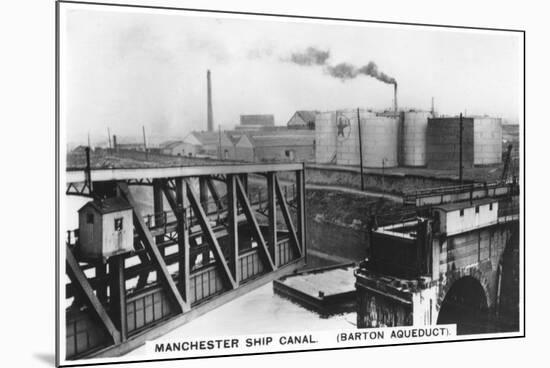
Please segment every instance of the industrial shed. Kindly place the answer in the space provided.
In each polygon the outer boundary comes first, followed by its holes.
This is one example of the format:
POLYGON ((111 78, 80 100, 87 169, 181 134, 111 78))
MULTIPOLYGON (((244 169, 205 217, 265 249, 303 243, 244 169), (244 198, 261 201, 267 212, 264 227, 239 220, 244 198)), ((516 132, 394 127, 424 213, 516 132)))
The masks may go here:
POLYGON ((181 156, 194 156, 196 152, 195 151, 195 146, 189 143, 179 140, 174 141, 167 141, 159 144, 159 152, 164 155, 181 156))
POLYGON ((240 125, 235 126, 235 130, 242 130, 246 131, 255 130, 260 130, 268 128, 274 127, 275 125, 274 115, 270 114, 252 114, 248 115, 240 115, 240 125))
POLYGON ((313 131, 305 130, 300 132, 294 131, 248 132, 242 135, 235 146, 235 158, 239 160, 253 162, 304 162, 313 161, 315 157, 314 143, 315 137, 313 131))
POLYGON ((235 150, 233 142, 231 140, 225 132, 193 132, 184 138, 183 142, 191 146, 193 151, 193 156, 200 156, 222 159, 233 159, 235 150))
POLYGON ((300 110, 295 112, 289 121, 288 120, 287 127, 290 129, 304 129, 315 130, 315 122, 317 111, 300 110))

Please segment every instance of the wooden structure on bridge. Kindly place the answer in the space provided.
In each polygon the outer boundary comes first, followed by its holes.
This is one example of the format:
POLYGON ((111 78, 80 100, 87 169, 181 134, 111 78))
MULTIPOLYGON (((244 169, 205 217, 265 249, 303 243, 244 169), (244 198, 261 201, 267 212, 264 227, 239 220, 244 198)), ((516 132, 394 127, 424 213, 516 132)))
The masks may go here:
POLYGON ((64 249, 66 260, 65 270, 69 281, 60 295, 67 305, 64 321, 66 342, 64 353, 67 359, 121 355, 232 299, 274 279, 293 272, 305 264, 306 255, 304 195, 305 191, 304 168, 302 164, 265 164, 259 165, 221 165, 157 168, 105 169, 66 172, 66 194, 90 197, 89 207, 98 208, 106 201, 127 203, 131 211, 133 234, 133 249, 128 253, 110 253, 95 259, 83 248, 91 245, 80 241, 82 231, 70 231, 64 249), (152 187, 154 214, 140 214, 138 201, 131 187, 143 185, 152 187), (290 199, 276 176, 279 171, 295 172, 295 188, 290 199), (248 185, 250 174, 265 180, 266 196, 257 195, 255 201, 248 185), (277 228, 277 218, 282 218, 286 228, 277 228), (258 212, 268 221, 257 221, 258 212), (225 195, 219 195, 219 187, 225 188, 225 195))

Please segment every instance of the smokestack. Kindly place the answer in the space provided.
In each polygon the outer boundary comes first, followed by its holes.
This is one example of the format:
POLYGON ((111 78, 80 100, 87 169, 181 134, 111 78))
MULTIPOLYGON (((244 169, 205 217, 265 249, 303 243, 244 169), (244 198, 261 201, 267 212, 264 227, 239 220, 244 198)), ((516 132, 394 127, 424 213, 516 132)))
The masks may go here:
POLYGON ((214 124, 213 121, 212 101, 211 90, 211 81, 210 70, 207 70, 207 130, 212 133, 214 124))
POLYGON ((394 83, 394 110, 397 115, 398 110, 397 95, 397 83, 394 83))
POLYGON ((114 152, 118 152, 117 140, 117 136, 115 135, 113 135, 113 146, 114 152))

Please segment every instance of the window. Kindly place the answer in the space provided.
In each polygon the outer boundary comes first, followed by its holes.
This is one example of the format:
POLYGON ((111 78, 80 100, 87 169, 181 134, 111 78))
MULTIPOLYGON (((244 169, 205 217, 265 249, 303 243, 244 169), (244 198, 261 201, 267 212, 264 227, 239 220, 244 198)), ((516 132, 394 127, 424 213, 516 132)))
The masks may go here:
POLYGON ((114 223, 115 232, 116 231, 122 231, 123 227, 123 218, 115 218, 114 223))
POLYGON ((475 213, 478 214, 479 212, 479 206, 476 206, 475 209, 475 213))
POLYGON ((294 161, 295 157, 295 151, 293 150, 285 150, 285 156, 289 158, 290 161, 294 161))
POLYGON ((489 206, 489 211, 492 211, 493 209, 493 203, 490 203, 489 206))
POLYGON ((464 209, 461 209, 460 212, 460 216, 463 217, 464 215, 464 209))
POLYGON ((86 223, 89 224, 94 224, 94 215, 92 213, 88 213, 86 217, 86 223))

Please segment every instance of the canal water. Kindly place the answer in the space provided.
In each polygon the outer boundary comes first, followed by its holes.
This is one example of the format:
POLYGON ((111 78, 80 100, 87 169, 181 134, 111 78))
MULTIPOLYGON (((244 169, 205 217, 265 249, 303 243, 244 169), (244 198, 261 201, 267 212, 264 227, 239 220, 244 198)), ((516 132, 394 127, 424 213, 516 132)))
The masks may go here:
MULTIPOLYGON (((158 340, 167 341, 179 341, 193 337, 224 336, 252 334, 285 333, 307 331, 353 329, 356 324, 356 312, 332 316, 328 318, 322 318, 317 314, 302 307, 286 299, 274 294, 271 282, 257 289, 197 318, 165 335, 158 340)), ((125 355, 131 357, 139 357, 146 354, 146 350, 143 346, 125 355)))

